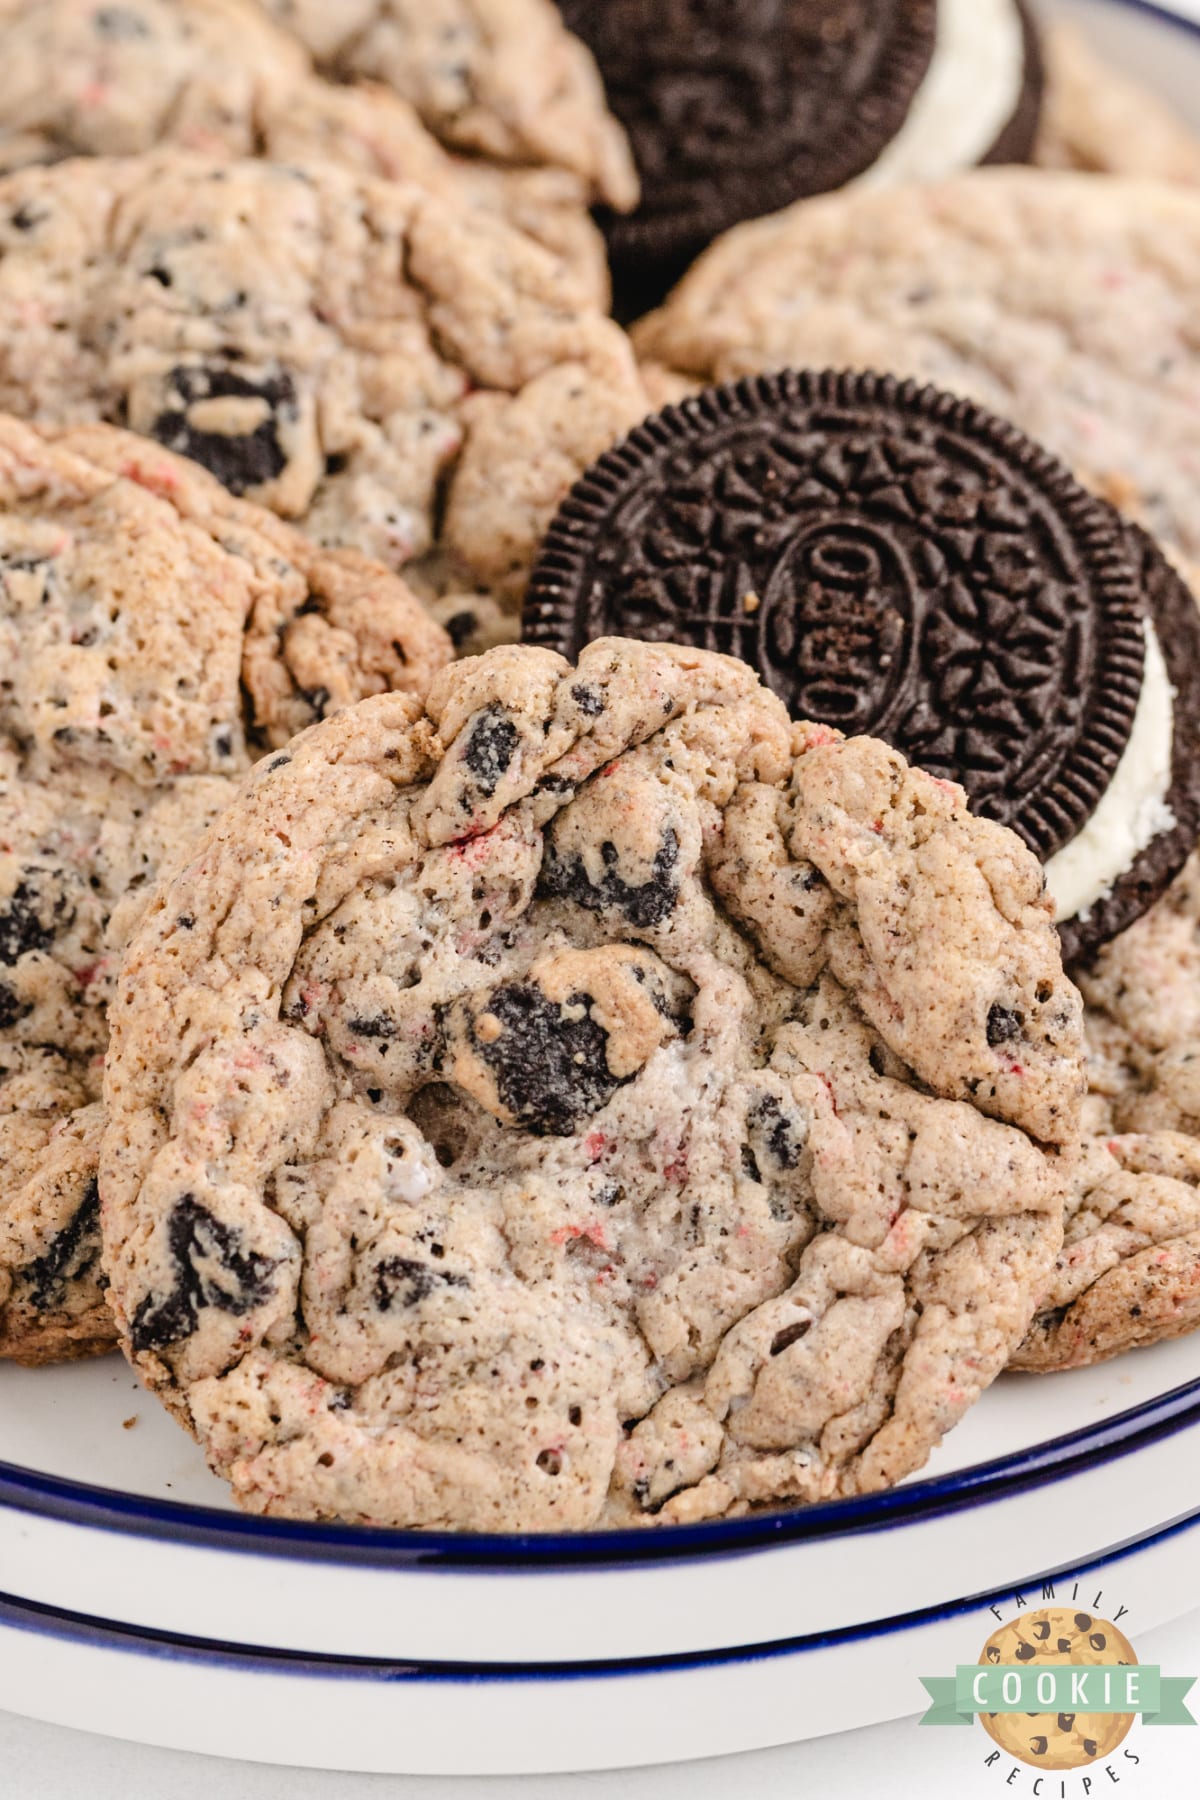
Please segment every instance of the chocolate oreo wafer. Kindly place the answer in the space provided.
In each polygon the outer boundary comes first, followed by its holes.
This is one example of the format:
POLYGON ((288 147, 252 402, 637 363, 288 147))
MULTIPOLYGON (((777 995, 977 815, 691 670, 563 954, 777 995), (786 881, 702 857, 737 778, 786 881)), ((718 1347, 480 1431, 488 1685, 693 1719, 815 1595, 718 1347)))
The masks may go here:
POLYGON ((1085 955, 1152 902, 1181 866, 1200 829, 1200 799, 1190 767, 1200 760, 1200 698, 1189 665, 1200 667, 1200 620, 1184 586, 1152 544, 1016 429, 967 401, 888 376, 793 372, 717 387, 651 418, 589 470, 565 501, 547 537, 526 598, 524 636, 574 659, 584 644, 604 634, 686 642, 747 660, 797 716, 885 739, 937 775, 963 783, 977 812, 1015 829, 1046 864, 1072 954, 1085 955))
POLYGON ((899 180, 945 176, 977 162, 1027 159, 1039 119, 1042 79, 1036 31, 1020 0, 558 0, 567 24, 589 45, 599 65, 610 106, 627 130, 641 179, 642 202, 632 214, 605 216, 618 317, 631 318, 655 305, 711 240, 734 225, 861 178, 899 180))
MULTIPOLYGON (((1127 867, 1081 915, 1059 921, 1065 961, 1085 960, 1101 944, 1120 934, 1161 897, 1200 840, 1200 613, 1192 591, 1147 532, 1131 526, 1127 535, 1139 574, 1153 636, 1148 666, 1159 665, 1158 688, 1144 687, 1140 705, 1142 718, 1158 730, 1169 766, 1162 794, 1143 803, 1158 809, 1158 828, 1127 867)), ((1098 813, 1090 821, 1091 836, 1103 839, 1109 834, 1104 816, 1098 813)), ((1137 760, 1136 736, 1125 754, 1137 760)))
POLYGON ((1025 0, 1013 0, 1021 17, 1023 68, 1021 86, 1014 110, 985 155, 980 158, 981 165, 990 166, 1028 163, 1032 161, 1041 122, 1046 85, 1046 69, 1039 31, 1025 0))
POLYGON ((559 0, 566 22, 596 56, 610 106, 629 136, 644 196, 635 213, 605 217, 618 309, 629 318, 656 302, 709 242, 740 220, 773 212, 799 198, 841 186, 870 166, 902 127, 934 55, 938 0, 722 0, 559 0))

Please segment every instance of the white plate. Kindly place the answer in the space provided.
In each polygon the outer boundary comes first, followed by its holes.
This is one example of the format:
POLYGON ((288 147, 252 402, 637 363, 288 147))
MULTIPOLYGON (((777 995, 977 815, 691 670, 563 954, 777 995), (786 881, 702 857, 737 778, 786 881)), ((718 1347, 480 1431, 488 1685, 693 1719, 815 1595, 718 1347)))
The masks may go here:
POLYGON ((540 1665, 716 1653, 854 1629, 1008 1586, 1153 1536, 1200 1504, 1193 1476, 1200 1450, 1200 1334, 1089 1370, 1044 1378, 1007 1376, 984 1397, 917 1480, 890 1494, 725 1524, 602 1535, 485 1538, 292 1524, 236 1514, 195 1448, 117 1361, 33 1372, 0 1366, 0 1437, 15 1468, 0 1467, 0 1593, 48 1608, 177 1636, 304 1654, 479 1665, 540 1665))
MULTIPOLYGON (((953 1666, 968 1650, 987 1598, 1054 1573, 1088 1571, 1089 1586, 1135 1594, 1143 1631, 1200 1605, 1200 1335, 1063 1378, 1006 1377, 957 1430, 920 1478, 893 1494, 727 1525, 582 1538, 480 1539, 297 1525, 241 1517, 193 1447, 116 1360, 33 1373, 0 1367, 0 1692, 7 1707, 49 1720, 176 1747, 311 1766, 418 1773, 577 1770, 757 1748, 903 1715, 922 1703, 915 1672, 953 1666)), ((1200 118, 1200 32, 1132 0, 1061 0, 1105 50, 1200 118)))
MULTIPOLYGON (((855 1632, 768 1647, 741 1655, 602 1667, 485 1671, 229 1653, 220 1645, 181 1644, 0 1605, 0 1683, 6 1708, 56 1723, 148 1743, 256 1761, 368 1772, 469 1775, 593 1770, 701 1758, 782 1744, 908 1715, 928 1704, 918 1674, 943 1674, 976 1655, 995 1624, 988 1602, 1014 1608, 1006 1592, 855 1632)), ((1071 1573, 1081 1601, 1091 1606, 1135 1596, 1139 1629, 1145 1632, 1180 1615, 1200 1587, 1199 1522, 1071 1573)))

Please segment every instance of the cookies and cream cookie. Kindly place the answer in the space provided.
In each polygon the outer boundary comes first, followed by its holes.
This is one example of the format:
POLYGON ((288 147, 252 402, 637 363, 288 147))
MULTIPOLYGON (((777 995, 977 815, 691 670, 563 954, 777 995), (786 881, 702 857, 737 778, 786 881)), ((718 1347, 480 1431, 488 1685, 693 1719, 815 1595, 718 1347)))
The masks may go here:
POLYGON ((255 757, 315 719, 384 689, 423 692, 452 653, 448 639, 397 577, 352 552, 322 551, 271 515, 230 495, 200 469, 128 433, 97 425, 48 435, 0 417, 0 1354, 35 1362, 102 1348, 114 1341, 100 1273, 96 1167, 106 1020, 122 949, 158 874, 182 861, 191 842, 229 799, 255 757))
POLYGON ((197 158, 171 151, 129 159, 95 158, 22 171, 0 182, 0 406, 45 422, 118 421, 203 464, 227 486, 299 522, 319 543, 354 546, 399 569, 458 618, 480 592, 502 607, 518 599, 545 523, 580 469, 645 411, 646 401, 623 333, 580 299, 563 266, 528 238, 428 190, 337 169, 197 158))
POLYGON ((634 331, 642 355, 702 384, 790 366, 875 369, 934 383, 1008 418, 1150 529, 1161 542, 1200 557, 1200 413, 1194 404, 1200 366, 1193 325, 1200 288, 1200 196, 1181 186, 1004 168, 972 172, 950 182, 893 193, 864 192, 820 198, 727 234, 697 264, 664 307, 634 331))
POLYGON ((607 108, 593 59, 582 43, 565 28, 552 0, 336 0, 262 0, 262 5, 306 45, 322 70, 335 79, 371 78, 406 99, 436 138, 459 152, 513 166, 566 171, 585 181, 590 191, 610 205, 626 207, 637 198, 637 183, 626 139, 607 108))
POLYGON ((1033 160, 1039 165, 1200 185, 1200 137, 1158 93, 1096 51, 1085 35, 1073 25, 1052 22, 1043 39, 1047 73, 1045 101, 1033 160))
POLYGON ((1200 1325, 1200 950, 1200 856, 1194 856, 1167 895, 1079 974, 1086 1007, 1090 1093, 1085 1116, 1088 1134, 1067 1210, 1065 1245, 1015 1366, 1039 1370, 1083 1366, 1137 1346, 1184 1334, 1200 1325))
POLYGON ((533 1530, 690 1519, 880 1488, 914 1471, 1015 1350, 1056 1257, 1082 1086, 1079 995, 1065 978, 1037 863, 1012 832, 970 814, 960 788, 918 772, 881 742, 798 725, 742 662, 685 648, 612 639, 589 644, 573 665, 547 650, 511 646, 449 667, 422 707, 403 696, 369 699, 266 759, 149 909, 130 949, 114 1009, 101 1180, 106 1274, 126 1350, 251 1510, 394 1525, 533 1530), (993 1020, 1020 1020, 998 1044, 993 1020))
MULTIPOLYGON (((579 155, 572 166, 515 166, 482 153, 471 157, 446 151, 406 100, 378 84, 343 85, 318 78, 304 47, 253 0, 125 0, 101 6, 90 0, 0 0, 5 55, 0 71, 0 170, 81 155, 134 155, 166 145, 208 154, 260 155, 279 162, 322 159, 446 192, 454 203, 476 205, 529 232, 569 264, 585 292, 603 306, 609 288, 603 241, 588 216, 589 204, 629 205, 634 195, 622 161, 619 128, 605 115, 602 99, 589 97, 584 82, 575 96, 579 145, 595 142, 596 156, 579 155)), ((431 37, 422 53, 441 56, 431 37)))

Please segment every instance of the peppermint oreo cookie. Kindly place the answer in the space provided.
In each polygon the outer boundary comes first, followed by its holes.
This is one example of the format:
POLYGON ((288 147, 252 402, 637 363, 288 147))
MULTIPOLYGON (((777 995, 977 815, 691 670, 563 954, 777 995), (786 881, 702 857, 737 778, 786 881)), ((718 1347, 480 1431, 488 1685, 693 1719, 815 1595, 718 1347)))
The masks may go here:
POLYGON ((1200 832, 1200 618, 1187 589, 1155 546, 1022 433, 971 403, 891 376, 789 372, 718 387, 654 416, 595 464, 566 499, 548 535, 525 602, 524 638, 572 657, 592 638, 614 634, 716 649, 750 662, 796 717, 884 739, 936 775, 963 784, 977 812, 1016 830, 1045 863, 1068 954, 1082 958, 1144 911, 1173 880, 1200 832))
POLYGON ((636 211, 601 215, 610 249, 618 316, 633 317, 657 303, 706 245, 733 225, 859 180, 879 184, 943 176, 980 162, 1029 159, 1040 114, 1043 71, 1035 28, 1019 0, 559 0, 566 21, 597 57, 610 106, 629 135, 643 190, 636 211))

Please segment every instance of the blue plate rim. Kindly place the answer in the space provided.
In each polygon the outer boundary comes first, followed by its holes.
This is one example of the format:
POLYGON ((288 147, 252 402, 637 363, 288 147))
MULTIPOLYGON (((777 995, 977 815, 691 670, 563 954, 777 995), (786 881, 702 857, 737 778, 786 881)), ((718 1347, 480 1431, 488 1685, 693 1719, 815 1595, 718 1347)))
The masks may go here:
POLYGON ((1037 1598, 1048 1599, 1047 1587, 1078 1583, 1130 1557, 1148 1552, 1200 1526, 1199 1509, 1167 1524, 1147 1536, 1112 1548, 1084 1562, 1060 1565, 1029 1577, 1025 1581, 881 1619, 770 1642, 636 1658, 554 1663, 478 1664, 322 1654, 233 1644, 101 1619, 0 1593, 0 1629, 15 1629, 101 1650, 245 1672, 323 1679, 489 1685, 615 1678, 727 1667, 799 1656, 874 1639, 898 1636, 932 1624, 1024 1600, 1024 1590, 1039 1590, 1037 1598))
MULTIPOLYGON (((159 1501, 50 1476, 0 1460, 0 1506, 78 1525, 238 1552, 362 1565, 551 1573, 569 1567, 603 1568, 743 1553, 770 1545, 890 1528, 1005 1498, 1009 1493, 1052 1483, 1200 1423, 1200 1377, 1110 1419, 1002 1458, 877 1494, 701 1525, 568 1534, 479 1534, 409 1531, 257 1518, 174 1501, 159 1501)), ((1102 0, 1103 4, 1146 16, 1192 39, 1200 39, 1200 22, 1180 16, 1152 0, 1102 0)))
POLYGON ((1064 1480, 1200 1424, 1200 1375, 1127 1411, 1017 1452, 883 1492, 711 1523, 575 1533, 489 1534, 420 1531, 263 1518, 100 1488, 0 1462, 0 1506, 80 1526, 220 1551, 358 1566, 526 1574, 690 1561, 910 1525, 1064 1480))
POLYGON ((1104 4, 1147 15, 1167 26, 1193 37, 1200 37, 1200 21, 1190 19, 1170 10, 1155 0, 1101 0, 1104 4))

